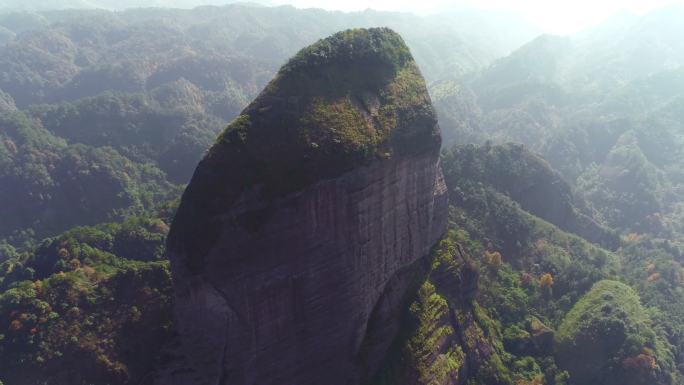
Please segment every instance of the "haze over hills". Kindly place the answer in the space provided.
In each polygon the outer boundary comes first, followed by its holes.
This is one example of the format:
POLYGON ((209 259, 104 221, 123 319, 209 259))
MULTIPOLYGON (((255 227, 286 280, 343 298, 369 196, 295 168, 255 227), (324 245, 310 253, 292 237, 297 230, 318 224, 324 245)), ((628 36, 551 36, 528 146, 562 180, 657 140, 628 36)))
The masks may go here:
POLYGON ((103 0, 65 0, 51 1, 33 0, 29 1, 3 0, 0 3, 0 11, 43 11, 73 9, 93 9, 122 10, 130 8, 193 8, 198 6, 215 5, 224 5, 232 3, 246 3, 257 4, 261 2, 257 1, 250 1, 210 0, 125 0, 121 1, 103 0))
POLYGON ((668 112, 683 96, 681 77, 684 61, 679 55, 681 41, 672 37, 671 32, 681 29, 680 19, 684 17, 684 7, 670 7, 633 20, 631 27, 621 27, 619 37, 611 36, 603 29, 597 29, 595 35, 584 35, 575 39, 547 36, 537 38, 473 77, 465 78, 459 86, 468 90, 477 115, 469 119, 471 126, 462 135, 475 131, 480 140, 491 139, 501 142, 512 140, 523 143, 541 154, 570 181, 581 183, 579 190, 588 194, 589 199, 613 226, 629 223, 635 230, 650 220, 646 218, 657 212, 670 213, 680 200, 673 195, 680 183, 675 158, 680 157, 681 127, 668 112), (605 194, 614 194, 631 182, 640 189, 623 196, 621 203, 605 201, 605 194), (624 165, 629 158, 630 166, 624 165))
MULTIPOLYGON (((377 11, 350 12, 236 4, 189 9, 71 10, 0 14, 0 380, 6 385, 157 384, 333 383, 367 385, 588 385, 684 385, 684 91, 684 7, 673 6, 643 15, 623 14, 573 36, 552 36, 507 13, 468 11, 429 16, 377 11)), ((54 3, 27 2, 23 5, 56 7, 54 3)), ((116 9, 137 5, 116 1, 116 9)), ((94 1, 71 4, 90 8, 94 1)))
MULTIPOLYGON (((7 132, 12 143, 25 149, 34 148, 40 153, 51 152, 25 138, 28 131, 64 138, 70 145, 107 146, 110 156, 144 166, 144 170, 127 172, 126 175, 146 174, 145 184, 111 171, 113 193, 122 197, 104 205, 82 224, 91 224, 139 211, 166 197, 160 190, 187 182, 198 160, 223 125, 230 121, 258 92, 281 64, 299 48, 335 31, 354 26, 389 25, 404 34, 427 78, 436 79, 446 75, 463 75, 483 66, 532 36, 533 31, 494 40, 485 38, 491 34, 502 35, 492 24, 483 24, 480 30, 470 28, 466 36, 461 28, 451 27, 457 15, 434 19, 405 14, 369 11, 349 14, 319 10, 300 10, 290 7, 273 8, 232 5, 224 7, 206 7, 193 10, 133 10, 117 13, 98 10, 11 14, 0 18, 0 28, 5 28, 7 42, 0 49, 0 64, 5 74, 0 81, 4 109, 19 108, 30 117, 21 122, 40 121, 36 128, 7 132)), ((56 176, 58 162, 52 156, 40 159, 40 175, 32 174, 16 159, 7 161, 19 167, 7 175, 18 190, 6 194, 20 204, 5 207, 18 219, 3 226, 4 237, 14 237, 16 246, 27 238, 53 235, 78 223, 54 219, 62 216, 55 207, 73 210, 68 203, 53 205, 49 203, 63 195, 66 183, 56 176)), ((74 185, 88 182, 75 177, 74 185)), ((87 172, 89 179, 97 174, 87 172)))

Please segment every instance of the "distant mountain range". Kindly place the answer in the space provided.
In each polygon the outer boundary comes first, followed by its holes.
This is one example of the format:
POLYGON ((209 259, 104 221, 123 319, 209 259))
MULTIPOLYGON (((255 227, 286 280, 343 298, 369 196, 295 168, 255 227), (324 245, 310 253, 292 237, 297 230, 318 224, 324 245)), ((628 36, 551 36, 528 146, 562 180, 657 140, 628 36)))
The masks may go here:
POLYGON ((30 1, 12 0, 2 0, 0 3, 0 11, 14 11, 18 10, 29 11, 39 11, 69 9, 87 9, 96 8, 112 10, 120 10, 130 8, 150 7, 169 8, 192 8, 202 5, 224 5, 234 3, 267 4, 269 2, 261 1, 251 1, 247 2, 227 0, 204 0, 200 1, 194 0, 124 0, 120 1, 110 0, 60 0, 56 1, 46 0, 34 0, 30 1))
POLYGON ((350 12, 230 4, 183 9, 49 10, 66 7, 192 6, 191 2, 36 1, 0 2, 0 21, 0 385, 150 385, 152 377, 198 377, 161 384, 226 384, 503 385, 684 385, 684 42, 684 7, 668 7, 643 16, 621 14, 599 26, 569 37, 545 35, 522 19, 494 12, 465 11, 429 16, 377 11, 350 12), (428 252, 446 225, 448 233, 428 252), (444 138, 440 149, 436 121, 444 138))

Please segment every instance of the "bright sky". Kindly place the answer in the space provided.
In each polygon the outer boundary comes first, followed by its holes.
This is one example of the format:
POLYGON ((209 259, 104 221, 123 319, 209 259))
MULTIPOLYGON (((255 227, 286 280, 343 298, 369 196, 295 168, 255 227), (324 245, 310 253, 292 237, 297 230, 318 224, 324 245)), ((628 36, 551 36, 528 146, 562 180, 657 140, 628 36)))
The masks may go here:
POLYGON ((431 13, 451 8, 459 8, 468 7, 505 10, 516 12, 537 25, 547 32, 558 34, 569 34, 597 24, 609 17, 622 11, 627 11, 638 14, 642 14, 654 9, 670 4, 684 4, 684 0, 418 0, 278 0, 271 0, 277 4, 291 4, 297 7, 313 7, 344 11, 363 10, 369 8, 378 10, 409 11, 419 13, 431 13))

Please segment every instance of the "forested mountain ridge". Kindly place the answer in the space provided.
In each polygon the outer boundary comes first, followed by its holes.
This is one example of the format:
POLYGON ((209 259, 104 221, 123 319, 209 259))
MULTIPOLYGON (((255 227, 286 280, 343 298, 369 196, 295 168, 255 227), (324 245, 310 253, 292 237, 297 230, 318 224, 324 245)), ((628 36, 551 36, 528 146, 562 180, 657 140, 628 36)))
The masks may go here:
MULTIPOLYGON (((70 190, 71 201, 60 200, 57 193, 44 186, 66 186, 79 184, 53 172, 47 145, 17 146, 16 134, 3 133, 5 147, 0 147, 0 153, 9 154, 16 146, 16 154, 4 156, 8 171, 0 177, 9 182, 19 173, 32 180, 33 186, 17 184, 15 188, 3 192, 3 197, 19 202, 13 210, 20 210, 27 219, 4 224, 0 235, 17 247, 63 231, 76 224, 90 225, 136 213, 169 197, 159 192, 172 190, 188 181, 197 163, 223 126, 237 115, 267 82, 285 60, 303 46, 333 32, 353 26, 392 25, 405 34, 424 72, 435 79, 442 73, 463 74, 478 68, 533 36, 535 29, 515 20, 498 26, 486 14, 450 15, 429 19, 408 14, 369 11, 353 13, 332 12, 314 9, 300 10, 287 6, 274 8, 245 5, 229 5, 221 7, 202 7, 191 10, 171 9, 133 9, 120 12, 92 10, 10 13, 0 15, 0 25, 6 31, 4 44, 0 45, 0 113, 21 110, 30 124, 72 145, 114 158, 119 162, 144 165, 145 184, 129 181, 124 173, 113 175, 109 192, 122 195, 77 221, 65 218, 60 224, 60 208, 76 214, 81 209, 71 206, 89 197, 80 197, 78 188, 70 190), (37 157, 35 171, 22 171, 29 148, 37 157), (467 16, 480 21, 478 29, 461 27, 457 21, 467 16), (502 28, 517 31, 509 36, 494 32, 502 28), (485 39, 489 33, 502 38, 485 39)), ((88 165, 92 156, 81 162, 88 165)))
POLYGON ((471 77, 463 78, 450 87, 440 88, 438 109, 448 122, 458 111, 467 116, 466 124, 452 125, 456 130, 452 137, 476 143, 491 139, 498 143, 513 141, 522 143, 548 160, 598 213, 598 218, 612 227, 638 232, 655 231, 671 237, 668 227, 679 220, 670 214, 676 211, 683 197, 679 194, 681 181, 681 117, 676 107, 683 96, 682 75, 684 59, 678 55, 680 42, 671 38, 671 32, 681 28, 680 17, 684 12, 683 7, 672 7, 633 19, 615 33, 598 28, 574 38, 541 36, 471 77), (465 95, 466 102, 442 104, 441 99, 450 100, 450 89, 454 95, 465 95), (655 52, 644 53, 642 45, 647 45, 655 52), (638 52, 641 58, 625 58, 638 52))
MULTIPOLYGON (((673 7, 641 17, 623 16, 576 36, 502 37, 502 25, 479 30, 455 15, 436 19, 373 11, 350 13, 234 5, 187 10, 69 11, 0 15, 0 200, 0 236, 12 244, 0 242, 0 380, 7 384, 141 384, 183 369, 172 311, 174 295, 165 242, 182 188, 211 144, 243 139, 245 118, 234 120, 228 134, 218 134, 267 83, 289 56, 323 36, 352 26, 390 25, 402 34, 424 76, 445 141, 441 160, 450 201, 448 232, 430 254, 401 273, 412 279, 403 296, 392 297, 392 321, 378 324, 400 326, 387 354, 376 353, 389 332, 372 322, 357 360, 377 369, 366 384, 412 384, 583 385, 587 383, 681 385, 684 348, 684 302, 682 164, 684 87, 680 41, 669 33, 681 30, 682 8, 673 7)), ((331 144, 361 151, 355 136, 321 136, 322 142, 306 136, 286 140, 308 139, 304 155, 331 144)), ((255 232, 268 212, 240 220, 255 232)), ((391 162, 393 153, 379 151, 370 158, 391 162)), ((332 124, 347 123, 354 116, 340 113, 332 124)))
POLYGON ((205 1, 189 0, 125 0, 121 1, 107 0, 59 0, 55 1, 39 0, 35 0, 28 3, 16 0, 3 0, 0 4, 0 10, 13 11, 23 10, 24 11, 43 11, 73 9, 93 9, 122 10, 130 8, 193 8, 202 5, 216 5, 218 6, 233 3, 242 3, 254 5, 258 5, 261 1, 250 1, 246 2, 222 0, 209 0, 205 1))
POLYGON ((465 74, 510 51, 535 35, 537 31, 521 22, 498 26, 487 20, 487 14, 479 15, 480 28, 465 29, 457 23, 459 14, 448 14, 442 17, 420 17, 409 14, 369 11, 350 13, 332 12, 315 9, 300 10, 286 6, 273 8, 238 5, 230 5, 222 7, 201 7, 193 10, 135 9, 117 13, 94 10, 80 10, 39 13, 5 14, 0 19, 0 25, 16 35, 2 50, 3 68, 11 73, 0 87, 12 95, 20 106, 95 95, 103 91, 93 87, 106 85, 104 90, 141 91, 184 76, 203 90, 221 91, 220 87, 232 85, 251 99, 280 65, 300 48, 332 32, 348 27, 361 27, 371 25, 386 25, 399 30, 419 57, 419 63, 430 80, 440 74, 465 74), (514 29, 509 38, 496 32, 505 28, 514 29), (497 38, 487 40, 488 34, 496 34, 497 38), (293 28, 294 25, 308 25, 303 29, 293 28), (21 80, 24 89, 15 86, 21 80), (23 23, 17 23, 17 18, 24 18, 23 23), (220 78, 201 78, 214 75, 220 78))
POLYGON ((459 201, 469 201, 468 190, 471 184, 488 186, 504 193, 520 204, 522 209, 540 218, 553 223, 568 232, 576 234, 592 242, 614 250, 620 243, 618 234, 602 224, 593 217, 597 214, 591 211, 581 197, 576 196, 569 184, 540 157, 530 152, 521 145, 511 143, 500 146, 492 146, 491 141, 482 146, 455 146, 444 156, 445 172, 448 178, 459 181, 453 196, 459 196, 459 201))

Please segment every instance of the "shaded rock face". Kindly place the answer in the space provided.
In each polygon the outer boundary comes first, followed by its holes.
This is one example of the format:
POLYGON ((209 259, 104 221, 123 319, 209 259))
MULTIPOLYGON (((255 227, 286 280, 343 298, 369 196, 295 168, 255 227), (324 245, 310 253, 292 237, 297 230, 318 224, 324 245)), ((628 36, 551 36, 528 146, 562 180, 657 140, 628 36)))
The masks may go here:
POLYGON ((346 31, 309 47, 293 59, 250 107, 230 126, 198 168, 180 206, 170 234, 167 248, 174 276, 177 324, 188 368, 165 379, 165 384, 361 384, 376 371, 399 327, 402 299, 410 283, 412 267, 423 259, 445 231, 447 216, 447 194, 439 163, 439 131, 422 78, 399 36, 386 29, 346 31), (344 85, 358 70, 383 72, 381 83, 352 85, 342 96, 325 89, 342 83, 310 78, 340 64, 318 59, 323 49, 325 57, 345 61, 344 85), (280 120, 288 122, 288 132, 298 132, 291 124, 301 124, 306 134, 269 143, 267 133, 281 130, 280 120), (240 179, 254 154, 266 154, 253 175, 240 179), (302 96, 293 79, 305 78, 317 85, 306 92, 322 94, 302 96), (340 119, 352 119, 352 129, 340 124, 340 119), (283 99, 294 105, 293 109, 281 109, 283 99), (251 133, 263 142, 249 142, 251 133), (286 154, 278 161, 273 152, 286 154), (361 54, 349 47, 361 47, 361 54), (313 158, 320 167, 310 165, 313 158), (298 97, 286 97, 290 91, 298 97))

